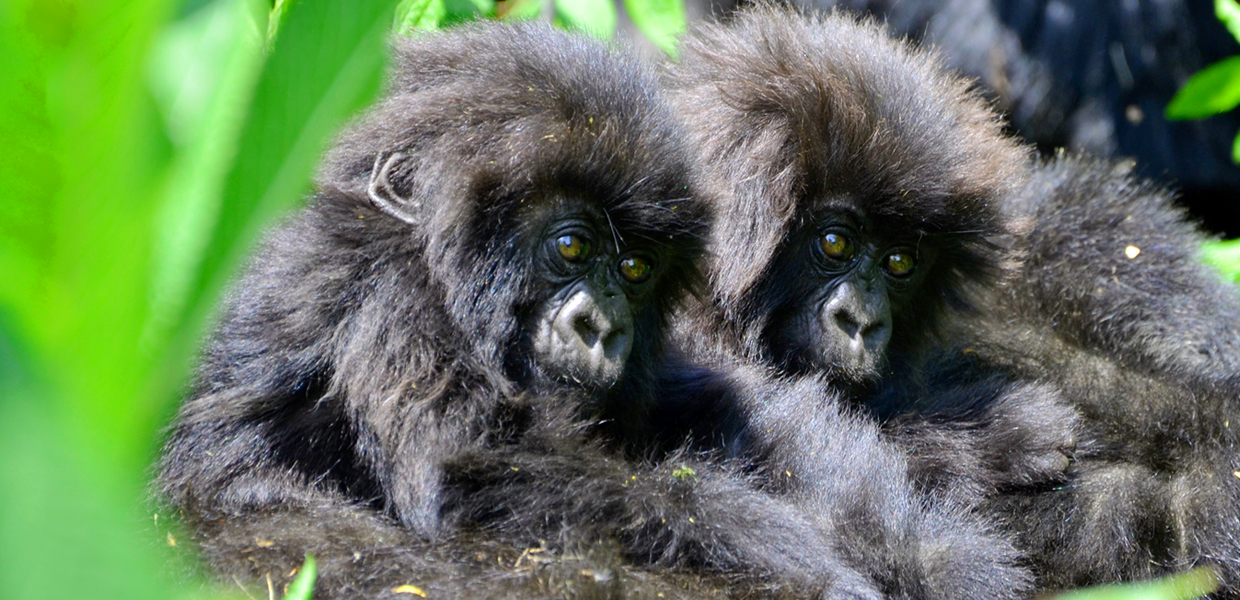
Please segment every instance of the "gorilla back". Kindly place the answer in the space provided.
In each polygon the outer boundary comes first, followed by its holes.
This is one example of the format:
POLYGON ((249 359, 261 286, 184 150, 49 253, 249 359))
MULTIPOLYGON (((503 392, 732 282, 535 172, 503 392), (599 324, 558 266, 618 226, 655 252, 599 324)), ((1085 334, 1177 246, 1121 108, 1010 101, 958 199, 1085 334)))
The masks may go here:
MULTIPOLYGON (((378 596, 398 584, 412 583, 450 596, 545 595, 544 582, 487 591, 517 578, 463 540, 476 536, 508 547, 613 548, 637 562, 737 570, 857 596, 868 595, 868 587, 839 564, 811 521, 725 467, 683 454, 663 465, 642 460, 663 321, 695 274, 705 219, 678 135, 647 68, 591 42, 540 26, 477 26, 401 41, 387 97, 343 135, 328 155, 309 206, 275 231, 231 295, 203 357, 196 382, 169 435, 158 482, 164 498, 180 509, 218 572, 242 578, 286 577, 307 551, 317 554, 321 575, 316 597, 378 596)), ((598 575, 594 583, 614 587, 617 577, 598 575)))

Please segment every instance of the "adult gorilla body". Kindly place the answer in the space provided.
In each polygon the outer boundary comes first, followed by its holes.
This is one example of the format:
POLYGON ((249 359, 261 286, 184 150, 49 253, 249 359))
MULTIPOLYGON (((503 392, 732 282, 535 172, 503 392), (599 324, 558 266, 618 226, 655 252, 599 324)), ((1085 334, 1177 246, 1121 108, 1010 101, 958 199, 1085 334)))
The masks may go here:
POLYGON ((827 589, 832 597, 874 597, 864 580, 838 562, 814 522, 721 464, 681 454, 660 463, 645 461, 654 376, 664 319, 694 274, 705 219, 677 132, 646 68, 588 41, 541 27, 473 26, 401 42, 388 96, 332 148, 309 206, 276 230, 232 294, 202 360, 197 380, 169 435, 158 482, 164 497, 181 511, 217 572, 245 580, 286 579, 308 551, 318 556, 321 574, 315 597, 371 597, 408 583, 445 596, 510 597, 622 592, 681 595, 672 581, 609 570, 620 556, 643 564, 694 565, 827 589), (545 546, 553 553, 603 552, 602 560, 564 558, 571 570, 519 574, 496 566, 493 549, 545 546))
MULTIPOLYGON (((1034 164, 1001 136, 995 116, 931 58, 841 14, 808 18, 762 8, 741 12, 729 26, 708 28, 687 44, 673 86, 720 201, 712 241, 711 300, 695 308, 683 325, 683 346, 696 357, 770 365, 784 375, 824 374, 842 395, 878 417, 909 454, 913 475, 928 489, 961 494, 1013 528, 1044 589, 1141 578, 1203 564, 1219 567, 1226 594, 1235 594, 1240 577, 1240 479, 1231 474, 1240 462, 1230 421, 1240 397, 1240 300, 1233 289, 1195 259, 1201 237, 1170 204, 1167 194, 1102 164, 1074 158, 1034 164), (732 332, 718 341, 701 335, 711 330, 732 332)), ((780 437, 752 439, 752 406, 719 406, 703 395, 693 410, 716 410, 718 427, 699 426, 694 435, 741 453, 797 452, 780 437)))

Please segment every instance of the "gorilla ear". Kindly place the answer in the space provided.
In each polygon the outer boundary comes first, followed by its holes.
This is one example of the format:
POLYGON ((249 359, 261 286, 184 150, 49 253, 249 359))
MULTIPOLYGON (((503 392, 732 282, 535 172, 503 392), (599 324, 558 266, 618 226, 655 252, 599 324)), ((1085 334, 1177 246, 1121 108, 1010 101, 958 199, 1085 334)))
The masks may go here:
POLYGON ((387 155, 381 154, 377 156, 371 174, 367 190, 367 194, 372 204, 378 209, 384 213, 408 224, 417 224, 416 213, 421 204, 410 198, 403 197, 397 192, 390 179, 392 172, 400 168, 410 155, 400 152, 395 152, 387 155))

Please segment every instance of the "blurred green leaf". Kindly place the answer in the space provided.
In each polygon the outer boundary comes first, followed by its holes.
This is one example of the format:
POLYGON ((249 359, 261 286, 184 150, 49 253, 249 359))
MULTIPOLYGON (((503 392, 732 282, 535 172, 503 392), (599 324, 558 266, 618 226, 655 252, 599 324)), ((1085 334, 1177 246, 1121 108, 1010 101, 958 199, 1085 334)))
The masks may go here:
POLYGON ((317 576, 317 566, 313 555, 307 553, 305 561, 296 576, 290 584, 282 600, 311 600, 313 595, 313 591, 317 576))
POLYGON ((507 0, 506 2, 502 2, 497 5, 497 12, 499 17, 505 20, 512 21, 521 21, 534 19, 539 17, 542 13, 544 5, 544 0, 507 0))
POLYGON ((1179 91, 1167 106, 1166 115, 1168 119, 1199 119, 1231 110, 1240 104, 1240 55, 1214 63, 1191 77, 1179 91))
POLYGON ((157 186, 172 155, 171 143, 146 84, 146 59, 155 33, 174 8, 163 0, 9 0, 0 11, 0 159, 0 228, 0 319, 8 354, 0 383, 0 559, 0 598, 49 598, 91 596, 140 600, 169 597, 161 549, 143 534, 149 526, 140 511, 159 403, 143 392, 153 355, 141 351, 138 339, 148 317, 151 230, 157 186))
POLYGON ((1054 600, 1193 600, 1204 596, 1218 589, 1218 580, 1213 570, 1207 566, 1186 572, 1151 581, 1101 586, 1070 592, 1056 596, 1054 600))
POLYGON ((199 327, 213 308, 217 294, 265 227, 277 216, 293 206, 309 188, 311 172, 327 142, 345 118, 369 102, 379 87, 383 65, 385 36, 392 21, 396 0, 299 0, 290 7, 276 45, 264 67, 254 94, 254 103, 245 121, 238 150, 225 184, 217 225, 207 241, 199 273, 187 297, 188 311, 178 330, 183 334, 171 358, 182 361, 197 343, 199 327))
POLYGON ((299 0, 290 8, 276 47, 265 67, 260 52, 268 7, 259 0, 222 0, 185 13, 185 19, 163 28, 175 8, 170 0, 8 0, 0 13, 0 255, 0 455, 0 598, 102 597, 141 600, 173 597, 166 577, 167 547, 143 507, 157 432, 216 294, 263 225, 300 196, 325 138, 376 89, 393 1, 299 0))
POLYGON ((612 37, 616 28, 617 18, 616 8, 612 0, 555 0, 555 24, 566 29, 581 31, 602 39, 608 39, 612 37))
POLYGON ((1240 239, 1228 240, 1203 244, 1201 252, 1203 261, 1219 270, 1224 276, 1233 281, 1240 283, 1240 239))
POLYGON ((1237 41, 1240 41, 1240 4, 1235 0, 1215 0, 1215 9, 1216 17, 1222 22, 1237 41))
POLYGON ((177 151, 160 192, 159 208, 155 217, 150 316, 142 337, 143 348, 162 349, 180 323, 210 233, 217 222, 225 175, 234 159, 244 117, 264 58, 262 51, 265 38, 266 0, 218 0, 182 21, 170 25, 158 40, 152 53, 151 85, 161 106, 177 151))
POLYGON ((1239 132, 1233 143, 1232 158, 1234 163, 1240 164, 1240 134, 1239 132))
POLYGON ((624 0, 626 11, 638 29, 658 47, 670 56, 675 57, 679 37, 686 31, 686 19, 683 0, 624 0))
POLYGON ((267 21, 266 42, 269 48, 273 44, 284 21, 284 18, 289 8, 296 0, 274 0, 267 21))
POLYGON ((496 6, 495 0, 442 0, 446 16, 440 22, 440 26, 450 26, 482 18, 489 18, 495 16, 496 6))
POLYGON ((396 33, 407 36, 418 30, 432 30, 437 29, 446 16, 444 0, 402 0, 396 10, 396 18, 394 28, 396 33))
POLYGON ((81 598, 82 592, 71 581, 89 582, 90 595, 97 598, 166 599, 172 583, 162 576, 167 559, 144 533, 131 494, 106 479, 116 475, 83 460, 80 447, 67 427, 62 413, 56 409, 62 393, 30 359, 38 354, 10 325, 13 320, 0 308, 0 457, 0 487, 5 491, 0 496, 0 598, 81 598), (66 568, 72 571, 72 580, 66 579, 66 568))

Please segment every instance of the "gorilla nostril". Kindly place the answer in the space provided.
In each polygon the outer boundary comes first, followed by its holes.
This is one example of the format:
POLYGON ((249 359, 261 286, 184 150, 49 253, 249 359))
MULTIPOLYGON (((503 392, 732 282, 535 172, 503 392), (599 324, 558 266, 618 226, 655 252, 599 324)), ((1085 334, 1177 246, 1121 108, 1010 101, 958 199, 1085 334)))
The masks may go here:
POLYGON ((603 347, 604 355, 609 356, 616 356, 625 353, 630 340, 627 330, 622 329, 618 329, 610 332, 606 335, 603 341, 603 347))
POLYGON ((837 326, 840 330, 844 332, 847 337, 852 338, 856 336, 860 326, 850 313, 844 310, 839 310, 834 315, 834 319, 837 326))
POLYGON ((885 345, 890 336, 890 328, 885 322, 879 322, 866 327, 862 332, 861 336, 863 343, 869 346, 876 346, 880 347, 885 345))
POLYGON ((587 314, 582 314, 575 317, 572 323, 574 331, 587 346, 592 346, 596 344, 600 334, 599 329, 591 318, 587 314))

